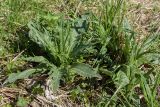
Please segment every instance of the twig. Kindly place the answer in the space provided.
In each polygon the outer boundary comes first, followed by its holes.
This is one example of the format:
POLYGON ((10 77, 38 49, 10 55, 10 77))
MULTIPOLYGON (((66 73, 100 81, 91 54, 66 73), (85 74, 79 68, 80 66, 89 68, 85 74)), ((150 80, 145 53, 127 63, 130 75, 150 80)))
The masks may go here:
POLYGON ((17 60, 24 52, 26 49, 24 50, 17 55, 11 62, 13 62, 17 60))

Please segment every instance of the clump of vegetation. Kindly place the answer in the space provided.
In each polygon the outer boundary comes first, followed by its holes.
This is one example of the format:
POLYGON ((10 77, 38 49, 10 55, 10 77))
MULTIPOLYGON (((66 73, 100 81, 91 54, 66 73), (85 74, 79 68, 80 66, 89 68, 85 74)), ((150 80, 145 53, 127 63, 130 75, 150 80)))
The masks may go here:
MULTIPOLYGON (((98 13, 89 10, 82 13, 78 10, 83 3, 89 5, 91 1, 80 1, 79 3, 75 1, 62 2, 60 13, 47 12, 44 10, 39 11, 34 8, 29 8, 37 15, 32 19, 28 18, 26 25, 20 28, 14 27, 12 22, 15 22, 13 17, 17 17, 11 12, 9 16, 9 31, 15 33, 11 36, 16 37, 14 40, 9 39, 11 46, 6 47, 6 49, 11 49, 13 53, 16 51, 21 51, 16 57, 2 66, 2 71, 1 75, 5 78, 2 78, 2 88, 7 86, 12 88, 19 87, 23 87, 22 89, 27 91, 27 94, 19 94, 19 97, 13 97, 14 101, 17 106, 35 106, 35 100, 45 103, 51 106, 98 106, 102 107, 123 106, 139 106, 158 107, 159 105, 159 72, 159 49, 156 48, 159 46, 159 32, 153 32, 140 40, 138 33, 136 33, 129 21, 126 14, 128 8, 125 0, 109 0, 97 2, 97 7, 98 13), (62 90, 68 94, 62 95, 62 90), (74 3, 78 3, 78 7, 74 6, 74 3), (74 7, 70 11, 67 9, 74 7), (30 80, 29 84, 25 81, 30 80), (62 7, 66 4, 66 8, 62 7), (23 85, 21 86, 20 81, 23 85)), ((13 4, 19 6, 23 6, 22 2, 17 2, 9 1, 9 6, 13 8, 13 4)), ((47 6, 41 4, 39 8, 37 4, 38 9, 42 8, 47 6)), ((31 0, 33 4, 37 2, 33 0, 31 0)), ((25 6, 20 9, 22 12, 25 6)), ((4 62, 7 59, 2 58, 4 62)), ((31 3, 24 0, 23 2, 31 3)), ((1 98, 5 97, 5 93, 1 98)), ((17 19, 18 22, 21 19, 17 19)), ((6 31, 2 29, 4 33, 6 31)))

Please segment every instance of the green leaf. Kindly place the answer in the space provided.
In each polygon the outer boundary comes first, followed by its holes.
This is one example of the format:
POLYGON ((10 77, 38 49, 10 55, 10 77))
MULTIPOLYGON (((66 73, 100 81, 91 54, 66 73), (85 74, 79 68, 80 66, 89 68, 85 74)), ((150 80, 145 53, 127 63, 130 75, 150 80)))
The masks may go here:
POLYGON ((50 70, 53 72, 50 76, 49 78, 51 79, 51 84, 50 85, 52 90, 55 91, 59 88, 60 81, 61 77, 61 74, 60 70, 54 68, 50 70))
POLYGON ((41 17, 49 21, 56 20, 57 20, 61 17, 60 16, 56 16, 48 13, 47 15, 42 15, 41 17))
POLYGON ((115 99, 115 97, 120 90, 122 88, 129 84, 129 80, 127 76, 124 72, 120 71, 116 74, 115 75, 113 78, 114 82, 117 86, 118 87, 116 91, 114 93, 110 99, 107 103, 106 106, 109 107, 107 106, 111 103, 109 102, 112 101, 114 97, 115 99))
POLYGON ((57 69, 57 68, 54 64, 49 62, 45 57, 41 56, 33 56, 35 57, 22 58, 27 61, 41 63, 46 64, 47 67, 52 67, 52 69, 55 68, 53 69, 57 69))
POLYGON ((52 55, 53 55, 54 58, 55 56, 56 51, 55 48, 56 50, 54 42, 52 42, 51 36, 49 32, 44 28, 41 27, 38 23, 34 22, 32 22, 32 21, 28 23, 28 26, 30 30, 29 33, 29 38, 34 42, 44 49, 44 50, 48 52, 52 55))
MULTIPOLYGON (((146 39, 142 42, 142 45, 140 47, 138 51, 138 54, 142 54, 149 50, 148 49, 150 49, 152 47, 153 43, 155 43, 156 40, 158 39, 159 36, 159 34, 154 34, 147 37, 146 37, 146 39)), ((147 53, 148 53, 148 52, 147 53)))
POLYGON ((23 60, 33 62, 44 63, 48 63, 49 61, 45 58, 42 56, 33 56, 35 57, 31 57, 23 58, 23 60))
POLYGON ((117 86, 122 88, 123 87, 129 84, 129 80, 127 76, 124 72, 120 71, 115 75, 114 80, 114 81, 117 86))
POLYGON ((80 63, 82 64, 75 64, 71 66, 70 71, 76 72, 78 74, 85 77, 96 77, 101 78, 101 76, 94 71, 92 67, 86 64, 80 63))
POLYGON ((127 19, 128 18, 124 18, 123 24, 123 28, 126 30, 132 30, 132 28, 130 24, 127 19))
POLYGON ((17 106, 20 107, 27 107, 28 103, 27 105, 28 102, 27 99, 22 98, 24 97, 19 97, 17 102, 17 106))
POLYGON ((113 76, 113 72, 106 69, 100 68, 99 71, 107 75, 108 76, 113 76))
POLYGON ((146 100, 149 107, 157 107, 156 104, 156 100, 157 102, 156 97, 156 93, 155 95, 151 88, 149 84, 148 85, 146 78, 142 75, 144 74, 140 74, 141 78, 141 86, 144 96, 145 100, 146 100))
POLYGON ((45 57, 41 56, 33 56, 35 57, 31 57, 23 58, 23 60, 31 62, 34 62, 46 64, 48 66, 55 66, 55 65, 50 63, 45 57))
POLYGON ((19 79, 22 79, 27 78, 31 75, 36 72, 42 71, 42 69, 29 69, 22 72, 16 73, 11 73, 7 79, 4 83, 10 83, 14 82, 19 79))

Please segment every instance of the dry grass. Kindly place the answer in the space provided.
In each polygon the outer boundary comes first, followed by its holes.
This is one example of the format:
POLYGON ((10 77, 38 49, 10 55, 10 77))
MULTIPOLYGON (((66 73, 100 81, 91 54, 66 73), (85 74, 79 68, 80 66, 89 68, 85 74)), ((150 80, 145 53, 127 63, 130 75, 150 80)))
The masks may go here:
POLYGON ((148 35, 153 32, 160 32, 160 6, 159 8, 160 4, 160 1, 156 0, 130 0, 130 2, 128 6, 129 7, 130 7, 127 13, 128 13, 127 16, 135 29, 136 32, 138 32, 138 34, 140 38, 140 39, 148 35))

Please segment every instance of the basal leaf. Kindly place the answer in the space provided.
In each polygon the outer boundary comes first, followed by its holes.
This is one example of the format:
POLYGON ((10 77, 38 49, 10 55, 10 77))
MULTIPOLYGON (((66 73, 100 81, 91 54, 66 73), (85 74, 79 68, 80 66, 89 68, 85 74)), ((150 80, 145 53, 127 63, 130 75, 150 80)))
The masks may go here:
POLYGON ((32 21, 28 23, 28 26, 30 30, 29 33, 29 38, 34 42, 44 49, 44 50, 48 52, 52 55, 53 55, 54 58, 55 56, 56 50, 54 49, 56 49, 53 41, 52 41, 50 33, 44 28, 39 25, 38 23, 34 22, 32 22, 32 21))
POLYGON ((55 91, 59 88, 60 81, 61 77, 61 72, 57 69, 53 69, 55 68, 51 69, 53 73, 51 74, 49 78, 50 78, 51 82, 51 84, 50 85, 52 90, 55 91))
POLYGON ((35 57, 31 57, 23 58, 23 59, 30 62, 34 62, 46 64, 46 66, 51 67, 57 69, 57 68, 54 64, 49 62, 45 57, 41 56, 33 56, 35 57))
POLYGON ((94 71, 92 67, 86 64, 80 63, 82 64, 75 64, 71 66, 70 71, 76 72, 78 74, 85 77, 97 77, 101 78, 101 76, 94 71))
POLYGON ((127 76, 124 72, 120 71, 115 75, 114 80, 114 81, 117 86, 122 88, 123 87, 127 85, 128 83, 129 85, 129 80, 127 76))
POLYGON ((35 57, 32 57, 22 58, 27 61, 32 62, 44 63, 48 63, 49 61, 45 58, 42 56, 33 56, 35 57))
POLYGON ((24 72, 14 73, 10 74, 6 81, 3 83, 10 83, 14 82, 19 79, 22 79, 27 78, 34 73, 42 70, 43 69, 30 69, 23 71, 24 72))

